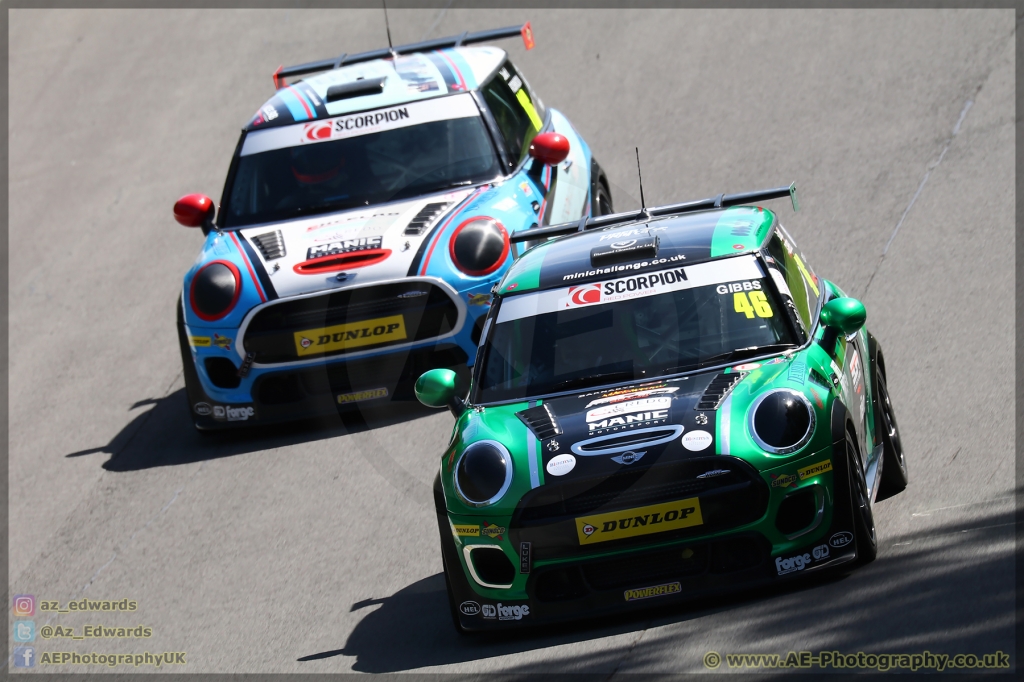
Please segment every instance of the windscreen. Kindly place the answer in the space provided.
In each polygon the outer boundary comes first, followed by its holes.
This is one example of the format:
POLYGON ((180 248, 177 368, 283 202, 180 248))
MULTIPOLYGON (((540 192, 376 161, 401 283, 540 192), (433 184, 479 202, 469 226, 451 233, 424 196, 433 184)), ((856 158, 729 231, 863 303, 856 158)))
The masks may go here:
POLYGON ((521 399, 539 395, 689 371, 798 344, 784 309, 754 256, 743 256, 705 263, 503 299, 495 324, 489 335, 472 402, 483 403, 521 399))
POLYGON ((499 160, 471 95, 460 95, 316 122, 248 133, 225 203, 225 227, 252 224, 384 203, 432 193, 494 179, 500 172, 499 160))

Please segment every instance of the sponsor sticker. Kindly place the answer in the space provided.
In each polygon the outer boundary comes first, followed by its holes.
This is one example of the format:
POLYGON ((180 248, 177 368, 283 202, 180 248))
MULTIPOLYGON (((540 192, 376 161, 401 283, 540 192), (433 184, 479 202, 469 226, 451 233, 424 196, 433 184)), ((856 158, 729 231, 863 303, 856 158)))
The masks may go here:
POLYGON ((490 537, 501 541, 506 531, 506 527, 491 524, 485 521, 482 528, 481 533, 484 537, 490 537))
POLYGON ((676 594, 681 592, 681 584, 678 582, 664 584, 642 588, 626 590, 624 593, 624 599, 628 602, 651 598, 676 594))
MULTIPOLYGON (((604 404, 624 401, 628 400, 648 397, 652 395, 667 394, 671 394, 678 391, 679 387, 665 387, 663 384, 658 386, 649 388, 641 387, 631 387, 602 394, 602 397, 591 401, 587 404, 586 408, 604 404)), ((582 398, 594 393, 578 396, 582 398)))
POLYGON ((695 430, 685 434, 682 438, 682 444, 684 448, 690 451, 702 451, 711 445, 713 438, 709 432, 701 430, 695 430))
POLYGON ((832 470, 832 461, 829 459, 798 470, 797 473, 801 481, 832 470))
POLYGON ((733 372, 745 372, 752 371, 761 367, 761 363, 745 363, 747 364, 742 364, 733 368, 733 372))
POLYGON ((232 405, 215 405, 213 408, 213 416, 215 420, 232 422, 245 421, 255 417, 255 411, 253 406, 239 405, 236 406, 232 405))
POLYGON ((462 537, 480 537, 480 525, 470 525, 454 524, 455 535, 462 537))
POLYGON ((483 618, 488 619, 494 619, 496 616, 496 607, 492 604, 481 604, 481 614, 483 618))
POLYGON ((586 545, 701 525, 703 524, 698 497, 683 500, 583 517, 579 517, 575 519, 580 545, 586 545))
POLYGON ((219 348, 226 350, 230 350, 233 339, 228 337, 224 337, 219 335, 215 333, 213 336, 213 345, 219 348))
POLYGON ((206 336, 189 336, 189 342, 192 347, 209 347, 211 344, 211 338, 206 336))
POLYGON ((212 413, 212 409, 211 405, 205 402, 199 402, 194 405, 194 410, 197 415, 204 416, 208 416, 212 413))
POLYGON ((465 601, 461 603, 459 609, 462 614, 468 616, 475 616, 479 614, 481 610, 480 608, 480 604, 474 601, 465 601))
POLYGON ((500 602, 496 605, 498 616, 498 620, 504 621, 511 620, 519 620, 530 615, 529 605, 504 605, 500 602))
POLYGON ((771 487, 775 488, 780 487, 797 487, 798 477, 793 474, 770 474, 771 480, 771 487))
POLYGON ((533 191, 528 181, 522 181, 518 186, 520 190, 527 197, 532 196, 533 191))
POLYGON ((605 419, 616 416, 652 410, 663 410, 671 407, 672 397, 655 397, 615 403, 591 410, 586 413, 586 421, 591 422, 605 419))
POLYGON ((365 237, 333 241, 308 248, 306 258, 308 260, 346 253, 372 249, 380 249, 382 246, 383 238, 379 236, 375 237, 365 237))
POLYGON ((839 531, 831 536, 828 542, 829 545, 834 548, 839 548, 844 547, 852 543, 854 538, 852 533, 845 531, 839 531))
POLYGON ((563 454, 552 458, 547 464, 545 468, 548 474, 555 476, 562 476, 572 471, 576 464, 576 458, 570 454, 563 454))
POLYGON ((293 333, 297 355, 302 356, 369 345, 403 340, 407 338, 403 315, 396 315, 387 317, 332 326, 324 328, 306 330, 293 333))
POLYGON ((501 307, 498 318, 498 323, 579 307, 599 305, 668 293, 741 279, 753 279, 763 277, 760 266, 753 256, 742 256, 688 266, 675 266, 643 274, 631 275, 606 281, 546 290, 509 299, 501 307))
POLYGON ((600 421, 588 423, 589 434, 599 434, 605 431, 613 431, 636 425, 666 422, 668 418, 668 410, 656 410, 603 419, 600 421))
POLYGON ((716 292, 721 295, 743 291, 761 290, 761 282, 758 280, 749 280, 751 281, 737 282, 726 284, 722 284, 716 287, 716 292))
POLYGON ((480 293, 472 294, 473 293, 467 295, 469 306, 489 306, 491 302, 491 295, 486 293, 480 293))
POLYGON ((828 545, 820 545, 812 548, 812 554, 815 560, 818 561, 829 557, 829 549, 828 545))
POLYGON ((250 132, 246 136, 240 155, 244 156, 304 144, 314 144, 365 135, 437 121, 480 116, 480 111, 469 93, 447 97, 424 100, 361 113, 344 115, 311 123, 307 122, 250 132))
POLYGON ((337 396, 337 404, 343 404, 354 403, 364 401, 388 397, 389 393, 387 388, 377 388, 351 393, 341 394, 337 396))
POLYGON ((802 570, 813 562, 810 554, 806 553, 788 558, 777 557, 775 563, 778 575, 782 575, 802 570))

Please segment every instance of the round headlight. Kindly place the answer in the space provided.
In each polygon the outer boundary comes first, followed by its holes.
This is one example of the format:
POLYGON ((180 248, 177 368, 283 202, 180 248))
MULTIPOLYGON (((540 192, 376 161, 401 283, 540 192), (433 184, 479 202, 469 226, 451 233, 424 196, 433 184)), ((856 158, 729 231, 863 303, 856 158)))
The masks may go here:
POLYGON ((241 291, 241 278, 238 268, 232 263, 225 261, 214 261, 203 266, 192 279, 190 290, 190 300, 192 308, 198 317, 206 321, 212 321, 222 318, 232 310, 238 299, 241 291))
POLYGON ((464 502, 475 507, 484 506, 495 503, 507 491, 512 479, 512 461, 508 450, 499 442, 487 440, 474 443, 467 447, 457 463, 454 480, 457 492, 464 502))
POLYGON ((459 270, 471 276, 484 276, 492 273, 499 269, 507 257, 510 249, 507 233, 501 224, 491 218, 479 217, 467 220, 457 227, 451 239, 449 249, 452 261, 459 270))
POLYGON ((787 389, 780 389, 764 394, 755 401, 750 410, 750 432, 755 442, 767 452, 775 454, 787 454, 797 450, 809 441, 813 431, 815 421, 814 412, 808 400, 802 393, 787 389))

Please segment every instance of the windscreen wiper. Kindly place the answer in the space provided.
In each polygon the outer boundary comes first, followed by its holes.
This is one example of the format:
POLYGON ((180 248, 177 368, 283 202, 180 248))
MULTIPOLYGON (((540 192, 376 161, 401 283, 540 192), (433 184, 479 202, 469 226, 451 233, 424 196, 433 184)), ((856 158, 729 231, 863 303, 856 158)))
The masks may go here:
POLYGON ((771 353, 771 352, 793 348, 798 346, 792 343, 775 343, 759 346, 753 346, 741 348, 711 356, 702 360, 698 364, 698 368, 711 364, 771 353))
POLYGON ((591 385, 599 380, 604 381, 621 380, 630 380, 634 378, 634 371, 619 371, 594 374, 562 381, 554 385, 548 392, 557 392, 574 388, 585 387, 591 385))

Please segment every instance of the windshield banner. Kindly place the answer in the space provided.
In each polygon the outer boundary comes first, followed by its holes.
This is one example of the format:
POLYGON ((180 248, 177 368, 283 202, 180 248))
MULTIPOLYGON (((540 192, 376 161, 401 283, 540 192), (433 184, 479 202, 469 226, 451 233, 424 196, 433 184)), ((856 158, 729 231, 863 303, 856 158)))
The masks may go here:
POLYGON ((478 116, 480 112, 471 95, 466 92, 458 95, 436 98, 316 121, 247 133, 240 156, 245 156, 262 152, 307 144, 348 138, 437 121, 478 116))
POLYGON ((502 301, 498 316, 498 323, 569 309, 600 305, 710 285, 721 284, 739 280, 757 279, 764 276, 754 255, 746 255, 681 267, 677 267, 600 282, 596 282, 511 297, 502 301))

